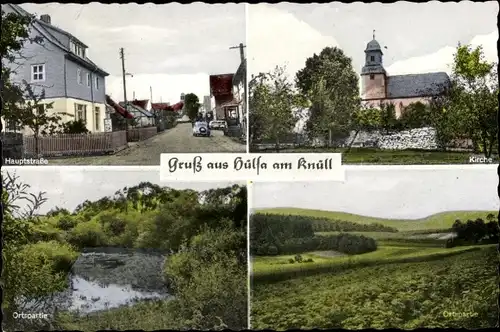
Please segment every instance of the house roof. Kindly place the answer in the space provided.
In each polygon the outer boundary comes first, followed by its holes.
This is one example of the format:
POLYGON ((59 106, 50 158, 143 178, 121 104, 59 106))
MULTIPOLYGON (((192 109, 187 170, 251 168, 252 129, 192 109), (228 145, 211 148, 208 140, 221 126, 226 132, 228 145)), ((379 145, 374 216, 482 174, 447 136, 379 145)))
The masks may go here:
MULTIPOLYGON (((150 112, 141 107, 134 104, 132 103, 134 102, 127 102, 127 109, 130 110, 134 110, 142 114, 147 117, 155 117, 153 116, 155 115, 150 112)), ((125 103, 123 102, 119 102, 119 104, 121 107, 125 107, 125 103)))
POLYGON ((181 101, 170 106, 170 103, 152 103, 151 105, 152 109, 157 110, 174 111, 176 112, 182 110, 184 103, 185 102, 181 101))
POLYGON ((132 103, 133 104, 137 106, 141 107, 141 108, 146 110, 147 106, 148 106, 149 100, 133 100, 132 103))
POLYGON ((215 97, 223 96, 232 94, 232 88, 233 84, 232 82, 234 74, 222 74, 220 75, 210 75, 209 79, 210 83, 210 87, 211 95, 215 97))
POLYGON ((236 72, 233 77, 232 81, 233 85, 235 85, 245 80, 245 76, 247 67, 247 63, 246 59, 242 62, 241 62, 236 72))
MULTIPOLYGON (((81 58, 71 52, 69 46, 59 40, 51 31, 52 30, 60 33, 65 35, 81 44, 85 47, 89 47, 71 34, 59 28, 45 22, 37 18, 34 18, 32 25, 44 38, 52 43, 67 53, 66 57, 86 67, 90 70, 97 72, 104 76, 108 76, 110 74, 100 68, 93 62, 87 57, 81 58)), ((31 14, 18 5, 14 4, 8 4, 17 14, 27 16, 31 16, 31 14)))
POLYGON ((112 100, 110 96, 106 95, 106 103, 113 108, 113 109, 124 117, 126 118, 133 119, 134 117, 133 115, 124 108, 122 107, 117 103, 113 100, 112 100))
POLYGON ((424 97, 439 95, 450 83, 449 76, 444 72, 437 72, 435 73, 415 74, 391 76, 387 77, 387 98, 392 98, 424 97))
POLYGON ((151 103, 151 108, 155 110, 169 110, 170 106, 170 103, 151 103))

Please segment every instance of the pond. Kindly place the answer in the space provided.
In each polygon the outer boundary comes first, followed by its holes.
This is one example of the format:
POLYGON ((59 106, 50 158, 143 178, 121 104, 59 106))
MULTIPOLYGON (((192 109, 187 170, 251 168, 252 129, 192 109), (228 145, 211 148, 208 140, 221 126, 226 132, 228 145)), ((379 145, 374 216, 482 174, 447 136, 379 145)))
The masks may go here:
POLYGON ((130 304, 140 300, 159 299, 167 299, 173 297, 169 294, 163 274, 163 268, 167 253, 154 250, 115 248, 93 248, 84 250, 74 264, 68 277, 70 287, 65 291, 50 297, 50 304, 43 306, 43 312, 52 312, 56 310, 63 310, 76 311, 83 314, 104 310, 130 304))

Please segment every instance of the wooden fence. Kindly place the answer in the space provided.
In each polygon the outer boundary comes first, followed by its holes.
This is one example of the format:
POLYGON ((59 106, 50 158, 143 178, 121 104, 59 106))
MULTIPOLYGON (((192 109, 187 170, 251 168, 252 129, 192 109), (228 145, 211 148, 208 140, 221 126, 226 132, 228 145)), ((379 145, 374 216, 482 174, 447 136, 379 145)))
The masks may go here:
POLYGON ((150 138, 156 135, 158 131, 156 126, 153 126, 149 127, 129 128, 127 135, 127 141, 130 142, 135 142, 142 141, 146 139, 150 138))
MULTIPOLYGON (((126 147, 127 145, 127 136, 126 131, 85 134, 60 134, 52 136, 42 137, 38 137, 38 154, 43 157, 82 156, 114 153, 126 147)), ((24 136, 23 140, 26 157, 36 156, 36 142, 34 136, 24 136)))

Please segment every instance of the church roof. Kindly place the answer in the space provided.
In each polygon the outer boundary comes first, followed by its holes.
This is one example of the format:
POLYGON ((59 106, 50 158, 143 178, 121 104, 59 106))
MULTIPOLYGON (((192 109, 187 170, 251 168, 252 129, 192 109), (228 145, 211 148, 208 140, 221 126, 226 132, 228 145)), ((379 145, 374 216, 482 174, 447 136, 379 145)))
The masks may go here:
POLYGON ((387 98, 398 98, 421 97, 437 95, 442 93, 444 88, 449 85, 450 81, 449 76, 444 72, 438 72, 434 73, 416 74, 388 76, 387 79, 387 98))
POLYGON ((381 51, 381 47, 377 40, 373 39, 368 43, 366 47, 365 52, 379 50, 377 51, 381 51))

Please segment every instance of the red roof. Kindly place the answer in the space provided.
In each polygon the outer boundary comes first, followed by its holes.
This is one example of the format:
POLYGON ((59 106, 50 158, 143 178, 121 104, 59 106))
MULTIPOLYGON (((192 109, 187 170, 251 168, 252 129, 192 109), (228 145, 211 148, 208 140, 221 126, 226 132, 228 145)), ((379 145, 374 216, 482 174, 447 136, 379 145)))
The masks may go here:
POLYGON ((211 94, 215 97, 221 96, 224 95, 231 95, 232 93, 232 83, 234 74, 222 74, 220 75, 210 75, 209 80, 210 80, 210 84, 211 94))
POLYGON ((149 102, 149 100, 133 100, 132 103, 133 104, 143 109, 147 109, 147 106, 149 102))
POLYGON ((178 111, 182 109, 184 105, 184 102, 182 101, 178 102, 178 103, 171 105, 168 103, 153 103, 151 104, 153 109, 157 110, 174 111, 178 111))
POLYGON ((153 109, 158 110, 168 110, 169 106, 170 108, 170 103, 152 103, 151 106, 153 109))
POLYGON ((184 102, 182 101, 179 102, 175 104, 170 106, 170 108, 174 111, 178 111, 182 110, 183 106, 184 106, 184 102))
POLYGON ((115 111, 124 117, 129 119, 133 119, 134 117, 133 115, 124 108, 114 101, 107 95, 106 96, 106 103, 112 107, 113 107, 115 111))

